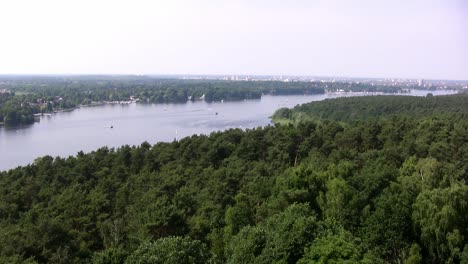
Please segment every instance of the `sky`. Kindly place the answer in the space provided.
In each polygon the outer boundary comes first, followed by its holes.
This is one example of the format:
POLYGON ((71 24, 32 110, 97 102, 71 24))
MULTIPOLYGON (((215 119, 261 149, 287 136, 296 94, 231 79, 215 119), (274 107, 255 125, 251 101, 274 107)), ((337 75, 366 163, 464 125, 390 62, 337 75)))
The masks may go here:
POLYGON ((468 1, 464 0, 227 0, 152 0, 0 0, 0 74, 177 74, 276 75, 293 75, 393 78, 452 79, 468 80, 468 1))

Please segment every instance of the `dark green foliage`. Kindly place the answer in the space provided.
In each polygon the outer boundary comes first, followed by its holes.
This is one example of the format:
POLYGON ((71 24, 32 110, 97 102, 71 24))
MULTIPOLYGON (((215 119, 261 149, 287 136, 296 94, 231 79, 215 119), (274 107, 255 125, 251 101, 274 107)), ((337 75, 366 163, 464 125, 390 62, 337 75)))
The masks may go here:
POLYGON ((410 249, 408 258, 406 259, 404 263, 407 264, 419 264, 422 262, 421 249, 418 244, 413 244, 410 249))
MULTIPOLYGON (((234 129, 209 135, 196 135, 169 143, 147 144, 110 149, 105 147, 86 154, 80 152, 74 157, 63 158, 46 156, 37 159, 33 164, 0 173, 0 263, 144 263, 150 259, 176 262, 249 263, 405 263, 467 263, 468 191, 467 187, 468 119, 461 118, 465 113, 466 96, 450 96, 433 105, 432 114, 400 116, 363 118, 349 123, 328 120, 292 125, 279 125, 245 130, 234 129), (444 104, 444 100, 451 101, 454 105, 444 104)), ((392 97, 374 98, 385 106, 385 98, 392 102, 392 97)), ((363 105, 372 101, 368 98, 358 98, 363 105)), ((407 98, 418 105, 421 98, 407 98)), ((427 111, 414 107, 415 111, 421 113, 427 111)))
POLYGON ((228 263, 294 263, 298 261, 303 253, 303 249, 313 241, 314 237, 314 232, 318 222, 307 204, 293 204, 287 208, 281 213, 271 216, 266 222, 254 227, 248 226, 242 229, 240 233, 231 239, 227 249, 227 255, 228 263))
POLYGON ((165 238, 161 238, 153 242, 144 243, 131 255, 126 260, 125 264, 175 264, 184 263, 203 264, 207 263, 210 258, 210 255, 206 246, 199 241, 188 238, 174 237, 167 237, 165 238))
POLYGON ((413 118, 430 116, 435 117, 442 117, 446 115, 460 114, 459 118, 464 119, 468 118, 468 94, 461 94, 456 96, 432 96, 423 97, 395 96, 377 96, 355 97, 346 97, 334 99, 327 99, 323 101, 310 103, 297 106, 291 109, 278 109, 273 116, 273 120, 278 122, 282 120, 287 120, 296 123, 304 121, 315 121, 324 119, 347 122, 377 119, 385 117, 390 118, 394 116, 400 117, 405 116, 413 118))
POLYGON ((460 264, 468 264, 468 244, 465 244, 463 252, 461 253, 461 257, 460 264))
POLYGON ((467 225, 468 221, 468 185, 459 186, 458 184, 445 188, 438 188, 431 190, 422 191, 418 196, 413 206, 413 220, 419 232, 422 244, 426 246, 432 259, 436 261, 448 260, 452 262, 460 259, 460 255, 466 243, 465 239, 468 235, 467 225))
POLYGON ((339 226, 330 226, 314 240, 313 244, 304 251, 306 251, 302 259, 298 262, 299 264, 314 263, 346 263, 350 264, 355 263, 359 263, 363 257, 360 251, 360 242, 358 238, 353 237, 353 235, 338 225, 339 226))
POLYGON ((128 253, 124 250, 120 248, 109 248, 101 252, 98 252, 94 253, 92 260, 92 264, 124 264, 128 256, 128 253))

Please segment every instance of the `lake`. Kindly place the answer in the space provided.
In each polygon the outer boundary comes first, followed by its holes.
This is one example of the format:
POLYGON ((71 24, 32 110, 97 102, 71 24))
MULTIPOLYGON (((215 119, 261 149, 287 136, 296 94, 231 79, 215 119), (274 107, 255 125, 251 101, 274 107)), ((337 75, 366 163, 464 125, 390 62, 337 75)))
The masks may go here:
MULTIPOLYGON (((280 107, 292 107, 299 104, 344 96, 355 96, 355 94, 325 94, 323 95, 276 96, 264 96, 260 99, 230 102, 217 102, 209 103, 202 101, 190 102, 183 104, 152 104, 108 105, 80 108, 70 112, 57 113, 50 116, 41 117, 40 121, 26 127, 12 128, 0 127, 0 170, 5 170, 33 162, 35 158, 46 155, 67 157, 65 156, 74 155, 81 150, 88 152, 103 146, 118 147, 126 144, 131 145, 138 145, 145 141, 151 144, 162 141, 170 141, 195 134, 208 134, 212 132, 232 128, 251 128, 271 124, 269 117, 280 107)), ((412 95, 424 96, 429 92, 438 95, 455 93, 455 91, 420 91, 413 91, 412 95)))

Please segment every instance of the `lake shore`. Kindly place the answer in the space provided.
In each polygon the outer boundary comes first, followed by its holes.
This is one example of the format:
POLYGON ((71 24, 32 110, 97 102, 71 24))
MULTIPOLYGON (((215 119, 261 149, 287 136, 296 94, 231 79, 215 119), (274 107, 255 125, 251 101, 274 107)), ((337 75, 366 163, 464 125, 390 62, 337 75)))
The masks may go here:
MULTIPOLYGON (((299 104, 341 97, 344 95, 320 94, 316 95, 274 96, 266 95, 258 100, 249 100, 222 102, 212 102, 200 101, 178 104, 148 104, 144 103, 124 104, 104 104, 98 107, 79 107, 71 111, 55 113, 50 116, 40 117, 40 121, 26 126, 16 127, 0 126, 0 170, 10 169, 20 165, 26 165, 38 157, 46 155, 66 157, 70 155, 74 155, 79 151, 89 152, 104 146, 111 148, 126 145, 138 145, 146 141, 152 144, 159 142, 172 142, 175 138, 179 139, 194 135, 208 134, 233 128, 240 129, 248 129, 260 126, 272 125, 272 121, 269 117, 279 108, 291 108, 299 104)), ((415 91, 411 95, 426 96, 429 91, 415 91)), ((440 92, 433 95, 442 95, 440 92)))

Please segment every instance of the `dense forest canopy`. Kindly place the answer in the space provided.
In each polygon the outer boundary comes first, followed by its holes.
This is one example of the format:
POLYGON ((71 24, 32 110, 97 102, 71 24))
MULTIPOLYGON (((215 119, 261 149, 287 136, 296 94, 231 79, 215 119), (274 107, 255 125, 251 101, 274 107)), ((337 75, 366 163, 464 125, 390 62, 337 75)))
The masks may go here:
POLYGON ((172 103, 184 103, 190 100, 222 101, 253 99, 258 99, 264 94, 277 95, 310 94, 321 94, 327 91, 331 92, 340 91, 401 93, 407 90, 403 87, 384 85, 374 85, 362 83, 332 82, 326 82, 316 81, 312 82, 298 81, 291 82, 275 81, 236 81, 214 80, 191 80, 152 78, 148 76, 33 76, 29 77, 19 76, 0 76, 0 90, 9 91, 5 93, 0 93, 0 121, 8 125, 29 124, 34 122, 34 114, 68 110, 81 106, 100 104, 106 102, 172 103))
POLYGON ((312 121, 242 130, 236 129, 204 135, 196 135, 169 143, 147 144, 111 149, 104 147, 87 154, 81 152, 71 158, 43 156, 30 165, 0 173, 0 263, 325 263, 467 263, 468 259, 468 141, 467 96, 448 96, 434 98, 400 97, 366 97, 330 100, 302 106, 297 109, 320 109, 320 115, 305 111, 304 115, 313 115, 312 121), (401 99, 402 115, 387 109, 397 101, 401 99), (351 116, 338 117, 350 104, 357 105, 351 116))
POLYGON ((323 101, 310 103, 299 105, 291 109, 285 108, 281 108, 276 111, 273 116, 273 121, 278 122, 290 122, 295 123, 307 121, 316 121, 325 119, 330 120, 348 122, 375 119, 386 117, 398 116, 417 117, 435 116, 440 117, 447 115, 459 114, 468 119, 468 94, 461 94, 457 96, 433 96, 429 93, 426 97, 390 96, 356 97, 348 97, 333 99, 327 99, 323 101))

